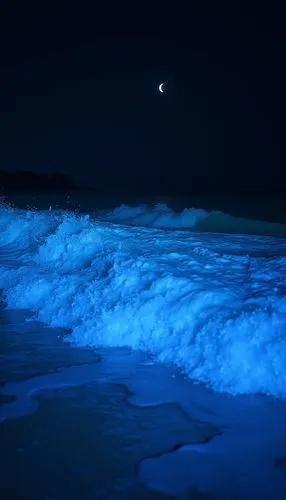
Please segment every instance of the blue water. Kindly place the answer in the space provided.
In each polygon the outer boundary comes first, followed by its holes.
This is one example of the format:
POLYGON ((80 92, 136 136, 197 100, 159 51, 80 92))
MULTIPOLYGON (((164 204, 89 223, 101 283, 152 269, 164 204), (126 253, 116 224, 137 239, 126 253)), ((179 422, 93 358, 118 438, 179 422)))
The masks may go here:
MULTIPOLYGON (((34 373, 28 372, 35 360, 23 363, 23 351, 18 357, 24 366, 22 375, 14 380, 7 359, 7 324, 3 359, 5 363, 3 397, 13 397, 13 401, 4 401, 0 415, 5 425, 41 411, 32 394, 85 386, 97 378, 107 385, 111 381, 99 362, 92 368, 77 368, 76 353, 87 347, 86 356, 104 349, 128 349, 147 357, 151 372, 158 367, 182 374, 184 401, 179 403, 191 414, 187 401, 194 397, 194 386, 199 388, 198 405, 207 400, 206 394, 214 394, 208 410, 213 417, 207 420, 199 411, 199 418, 219 427, 230 426, 230 434, 206 448, 183 448, 183 455, 171 454, 154 462, 142 462, 141 475, 148 487, 182 499, 189 487, 198 487, 194 477, 188 482, 186 478, 174 477, 169 488, 164 490, 161 474, 169 468, 179 471, 178 464, 206 455, 207 461, 196 460, 196 475, 202 488, 206 471, 211 480, 205 480, 209 492, 239 492, 244 499, 248 490, 251 499, 260 490, 259 498, 268 498, 273 488, 262 483, 261 489, 253 467, 262 451, 272 460, 259 466, 278 486, 276 498, 283 498, 280 483, 281 468, 272 465, 284 460, 277 443, 286 444, 282 422, 285 418, 286 374, 286 310, 285 287, 286 255, 286 226, 281 223, 240 218, 220 211, 192 207, 177 211, 164 204, 123 205, 110 208, 101 206, 84 213, 56 208, 52 204, 45 210, 11 208, 3 203, 0 209, 0 286, 3 290, 3 303, 8 311, 29 310, 28 323, 46 325, 54 331, 60 330, 60 344, 67 347, 61 363, 55 364, 58 350, 45 348, 41 351, 43 359, 34 373), (237 452, 237 460, 225 481, 217 483, 211 457, 223 456, 224 468, 237 452), (242 474, 244 450, 248 447, 252 458, 247 467, 251 474, 243 488, 237 477, 233 491, 225 486, 233 475, 242 474), (241 397, 253 398, 254 414, 241 403, 241 397), (236 405, 242 420, 233 424, 233 410, 227 405, 236 405), (276 418, 276 434, 265 437, 266 430, 276 418), (254 431, 262 411, 261 430, 254 431), (228 408, 221 420, 213 416, 228 408), (261 404, 261 394, 268 396, 261 404), (281 401, 275 406, 273 397, 281 401), (152 469, 157 471, 155 480, 152 469)), ((177 404, 177 390, 168 389, 170 380, 167 376, 157 387, 156 405, 169 401, 177 404)), ((116 380, 130 389, 140 369, 133 369, 131 377, 124 358, 123 364, 117 366, 116 380)), ((150 406, 151 386, 149 382, 137 404, 150 406)), ((22 325, 17 324, 18 334, 26 335, 27 317, 22 325)), ((134 388, 135 394, 142 381, 139 376, 134 388)), ((111 364, 117 363, 120 356, 115 355, 111 364)), ((34 344, 27 337, 27 346, 34 344)))
POLYGON ((27 211, 3 207, 0 213, 1 249, 0 285, 4 290, 5 301, 10 308, 33 310, 36 318, 52 327, 62 327, 70 329, 68 340, 77 346, 106 347, 126 347, 146 351, 158 361, 175 365, 192 379, 205 383, 215 390, 233 394, 252 393, 264 393, 283 398, 286 394, 286 359, 285 318, 286 306, 284 277, 286 273, 286 239, 245 234, 220 234, 212 232, 198 232, 197 226, 212 216, 203 210, 188 209, 177 215, 165 206, 152 208, 123 206, 117 209, 85 215, 58 211, 27 211))

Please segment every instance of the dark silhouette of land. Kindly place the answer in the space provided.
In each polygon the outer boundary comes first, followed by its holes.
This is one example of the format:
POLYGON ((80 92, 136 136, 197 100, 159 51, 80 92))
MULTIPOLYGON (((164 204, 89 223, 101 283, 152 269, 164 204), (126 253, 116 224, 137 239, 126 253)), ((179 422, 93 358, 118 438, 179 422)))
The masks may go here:
POLYGON ((12 172, 0 171, 0 193, 2 194, 14 192, 18 192, 39 191, 43 192, 52 191, 58 191, 60 192, 80 189, 80 187, 75 185, 73 179, 66 174, 59 173, 45 174, 27 170, 12 172))

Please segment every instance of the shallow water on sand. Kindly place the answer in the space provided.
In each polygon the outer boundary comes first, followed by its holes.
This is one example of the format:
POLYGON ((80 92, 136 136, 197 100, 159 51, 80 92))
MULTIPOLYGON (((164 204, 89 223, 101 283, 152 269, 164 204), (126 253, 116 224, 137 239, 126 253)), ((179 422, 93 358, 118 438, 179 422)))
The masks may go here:
POLYGON ((139 407, 128 400, 132 394, 121 380, 116 381, 116 372, 128 378, 135 369, 139 359, 126 352, 110 352, 108 365, 103 366, 100 355, 91 350, 77 349, 62 341, 63 331, 44 327, 40 322, 26 321, 28 312, 2 310, 0 331, 1 339, 1 361, 0 382, 2 386, 0 415, 1 449, 1 499, 77 499, 148 498, 159 499, 167 498, 164 494, 148 489, 141 479, 139 473, 140 462, 149 457, 156 457, 175 448, 178 442, 203 442, 216 432, 215 426, 207 425, 191 419, 178 405, 169 403, 139 407))
POLYGON ((0 430, 1 436, 1 499, 57 500, 62 499, 108 499, 221 498, 285 498, 286 474, 283 464, 286 441, 285 422, 286 412, 283 403, 264 397, 251 397, 233 398, 212 392, 185 379, 171 368, 151 364, 140 354, 123 349, 90 350, 74 348, 62 340, 63 330, 46 328, 39 322, 29 321, 28 311, 2 311, 0 328, 1 384, 0 430))

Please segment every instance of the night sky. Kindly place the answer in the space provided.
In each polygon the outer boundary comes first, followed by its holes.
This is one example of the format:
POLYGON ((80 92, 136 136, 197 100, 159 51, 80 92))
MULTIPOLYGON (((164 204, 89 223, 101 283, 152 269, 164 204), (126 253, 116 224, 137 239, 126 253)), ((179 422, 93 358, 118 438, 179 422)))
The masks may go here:
POLYGON ((40 172, 67 172, 78 182, 106 189, 118 189, 173 192, 220 190, 286 187, 285 150, 285 35, 284 18, 282 12, 264 9, 258 2, 238 2, 219 11, 216 5, 208 8, 200 2, 188 2, 202 6, 180 8, 176 1, 172 10, 162 3, 162 8, 132 7, 96 7, 100 2, 79 2, 77 7, 51 9, 48 4, 39 2, 37 9, 29 10, 25 3, 19 7, 9 1, 1 2, 0 21, 0 170, 30 169, 40 172), (165 94, 158 93, 159 82, 165 82, 165 94))

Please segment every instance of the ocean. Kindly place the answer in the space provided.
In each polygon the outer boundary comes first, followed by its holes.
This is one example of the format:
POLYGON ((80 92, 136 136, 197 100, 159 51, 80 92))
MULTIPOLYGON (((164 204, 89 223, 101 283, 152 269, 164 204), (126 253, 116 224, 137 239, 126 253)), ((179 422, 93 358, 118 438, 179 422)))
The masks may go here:
POLYGON ((64 197, 33 194, 2 199, 0 210, 0 285, 2 292, 0 332, 1 362, 0 370, 1 499, 27 498, 43 500, 80 499, 246 498, 281 499, 286 497, 286 405, 286 302, 285 289, 286 253, 286 221, 284 200, 213 198, 173 199, 169 198, 103 197, 78 192, 64 197))

